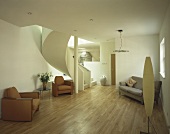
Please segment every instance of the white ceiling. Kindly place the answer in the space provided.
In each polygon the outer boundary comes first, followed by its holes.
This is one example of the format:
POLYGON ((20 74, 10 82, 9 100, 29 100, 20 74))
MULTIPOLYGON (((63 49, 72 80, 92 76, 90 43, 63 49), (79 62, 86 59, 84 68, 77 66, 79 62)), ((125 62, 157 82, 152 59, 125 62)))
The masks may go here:
POLYGON ((0 0, 0 18, 6 21, 14 24, 18 26, 39 25, 61 32, 68 33, 72 35, 75 35, 81 38, 89 40, 94 42, 109 41, 116 37, 120 34, 115 30, 123 29, 123 36, 134 36, 139 35, 158 34, 160 30, 165 14, 170 2, 169 0, 0 0), (33 13, 30 15, 27 13, 29 12, 33 13), (94 21, 90 21, 91 18, 94 21))

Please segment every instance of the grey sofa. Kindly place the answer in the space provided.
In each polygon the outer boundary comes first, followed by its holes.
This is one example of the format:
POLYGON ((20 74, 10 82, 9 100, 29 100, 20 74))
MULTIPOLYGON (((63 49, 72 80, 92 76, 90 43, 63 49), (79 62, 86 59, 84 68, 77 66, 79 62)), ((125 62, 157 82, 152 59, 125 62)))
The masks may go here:
MULTIPOLYGON (((132 76, 132 79, 136 81, 136 84, 132 85, 134 86, 132 87, 127 86, 126 82, 120 82, 119 85, 119 93, 120 95, 124 95, 130 97, 139 101, 143 104, 144 103, 143 96, 143 81, 142 83, 143 79, 142 78, 134 76, 132 76)), ((155 81, 155 101, 158 105, 158 101, 161 87, 162 83, 161 81, 155 81)))

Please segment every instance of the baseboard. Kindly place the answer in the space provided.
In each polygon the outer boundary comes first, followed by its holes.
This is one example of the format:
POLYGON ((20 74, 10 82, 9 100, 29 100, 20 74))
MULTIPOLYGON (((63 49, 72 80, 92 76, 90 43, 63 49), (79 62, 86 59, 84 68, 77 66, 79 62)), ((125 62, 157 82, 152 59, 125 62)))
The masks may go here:
POLYGON ((170 127, 170 123, 169 123, 167 115, 165 110, 164 109, 163 107, 163 112, 165 119, 167 127, 170 127))
POLYGON ((162 98, 160 98, 161 106, 162 104, 163 113, 165 118, 166 124, 169 130, 169 134, 170 134, 170 122, 168 120, 167 114, 163 106, 162 102, 162 98))

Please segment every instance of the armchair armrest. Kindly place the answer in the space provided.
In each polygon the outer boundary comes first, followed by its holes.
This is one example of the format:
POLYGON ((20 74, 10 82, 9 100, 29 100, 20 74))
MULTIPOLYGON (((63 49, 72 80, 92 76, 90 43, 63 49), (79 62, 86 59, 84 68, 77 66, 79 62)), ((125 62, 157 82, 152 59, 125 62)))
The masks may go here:
POLYGON ((52 83, 52 89, 54 89, 58 88, 58 85, 54 83, 52 83))
POLYGON ((73 81, 69 81, 65 80, 64 82, 64 86, 65 85, 73 86, 73 81))
POLYGON ((34 98, 17 98, 17 100, 32 100, 34 98))
POLYGON ((23 98, 31 98, 35 99, 39 98, 39 92, 21 92, 23 93, 19 93, 22 99, 23 98))
POLYGON ((57 84, 53 83, 52 84, 52 95, 54 96, 58 96, 58 88, 57 84))
POLYGON ((119 82, 119 85, 122 86, 126 86, 126 82, 119 82))
POLYGON ((5 120, 22 121, 31 121, 32 119, 32 114, 33 104, 33 100, 32 98, 24 99, 12 99, 2 98, 2 119, 5 120))

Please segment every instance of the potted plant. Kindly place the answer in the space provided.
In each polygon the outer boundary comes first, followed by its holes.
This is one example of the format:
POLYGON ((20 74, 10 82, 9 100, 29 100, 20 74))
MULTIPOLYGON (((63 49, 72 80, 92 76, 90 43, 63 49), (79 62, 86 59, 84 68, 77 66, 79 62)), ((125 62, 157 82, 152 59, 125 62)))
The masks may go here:
POLYGON ((46 88, 47 82, 51 79, 49 78, 53 76, 51 72, 50 73, 46 72, 47 73, 40 73, 37 75, 42 83, 43 83, 43 90, 46 90, 46 88))

